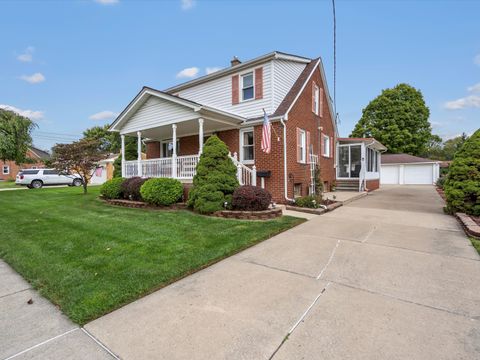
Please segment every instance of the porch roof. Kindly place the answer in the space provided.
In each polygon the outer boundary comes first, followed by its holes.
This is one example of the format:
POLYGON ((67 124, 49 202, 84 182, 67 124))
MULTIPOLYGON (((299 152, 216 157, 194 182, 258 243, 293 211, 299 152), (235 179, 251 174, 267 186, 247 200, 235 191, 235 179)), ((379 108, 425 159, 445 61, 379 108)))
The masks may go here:
POLYGON ((369 137, 371 138, 337 138, 337 140, 340 144, 343 143, 363 143, 368 147, 382 152, 387 151, 387 147, 382 144, 377 140, 374 138, 369 137))
POLYGON ((120 114, 111 125, 109 130, 127 134, 136 132, 184 122, 190 122, 202 118, 220 123, 224 126, 236 127, 243 123, 246 119, 238 115, 234 114, 189 100, 161 91, 148 87, 144 87, 120 114), (151 111, 155 111, 155 115, 154 119, 148 116, 151 111), (135 119, 135 124, 129 123, 131 119, 135 119), (159 108, 155 110, 145 108, 154 107, 159 108), (145 110, 140 114, 143 109, 145 110))

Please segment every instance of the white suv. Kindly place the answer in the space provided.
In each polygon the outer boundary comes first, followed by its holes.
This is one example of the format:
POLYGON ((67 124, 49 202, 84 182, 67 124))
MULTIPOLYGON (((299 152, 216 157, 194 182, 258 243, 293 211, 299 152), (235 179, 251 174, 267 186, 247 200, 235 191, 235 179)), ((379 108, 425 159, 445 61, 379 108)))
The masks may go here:
POLYGON ((81 186, 83 182, 81 178, 78 174, 69 174, 61 173, 55 169, 26 169, 19 172, 16 177, 16 184, 26 186, 29 188, 34 188, 38 189, 44 186, 53 185, 81 186))

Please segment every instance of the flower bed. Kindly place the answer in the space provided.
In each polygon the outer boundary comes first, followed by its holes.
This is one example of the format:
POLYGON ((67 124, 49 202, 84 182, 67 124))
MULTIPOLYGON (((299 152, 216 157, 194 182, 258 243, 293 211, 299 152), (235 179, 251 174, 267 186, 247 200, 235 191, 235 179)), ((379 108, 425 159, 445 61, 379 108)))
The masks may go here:
POLYGON ((101 198, 109 204, 119 206, 131 208, 144 208, 162 210, 174 210, 187 209, 187 205, 184 203, 176 203, 169 206, 158 206, 152 205, 142 201, 129 200, 123 199, 111 199, 101 198))
POLYGON ((259 211, 252 211, 230 210, 225 210, 214 212, 213 216, 225 218, 237 219, 248 220, 267 220, 276 218, 282 216, 282 211, 279 207, 275 209, 271 209, 259 211))

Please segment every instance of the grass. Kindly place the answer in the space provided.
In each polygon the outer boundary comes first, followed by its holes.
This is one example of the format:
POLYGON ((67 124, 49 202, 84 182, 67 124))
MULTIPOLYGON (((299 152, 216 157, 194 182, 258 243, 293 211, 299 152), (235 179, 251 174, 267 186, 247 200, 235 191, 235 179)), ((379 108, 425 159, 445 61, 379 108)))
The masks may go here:
POLYGON ((480 240, 472 237, 470 237, 470 239, 472 243, 472 244, 479 254, 480 256, 480 240))
POLYGON ((121 208, 107 205, 98 199, 99 187, 90 187, 88 195, 81 195, 81 188, 59 188, 6 192, 0 192, 0 226, 2 233, 0 240, 0 256, 33 285, 41 294, 49 299, 74 321, 83 324, 166 285, 199 269, 303 222, 299 218, 288 217, 262 222, 240 221, 201 216, 188 211, 162 211, 121 208))
MULTIPOLYGON (((7 188, 13 188, 17 187, 15 183, 15 181, 9 180, 5 181, 0 181, 0 189, 7 188)), ((20 187, 19 185, 18 187, 20 187)))

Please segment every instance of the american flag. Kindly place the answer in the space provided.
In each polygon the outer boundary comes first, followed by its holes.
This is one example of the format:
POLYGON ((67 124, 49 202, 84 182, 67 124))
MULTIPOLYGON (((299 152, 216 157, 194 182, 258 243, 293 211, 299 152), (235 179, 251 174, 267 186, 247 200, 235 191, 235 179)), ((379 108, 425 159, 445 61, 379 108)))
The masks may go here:
POLYGON ((268 117, 266 112, 264 110, 264 119, 263 123, 262 134, 261 147, 262 151, 268 154, 271 150, 271 125, 268 117))

